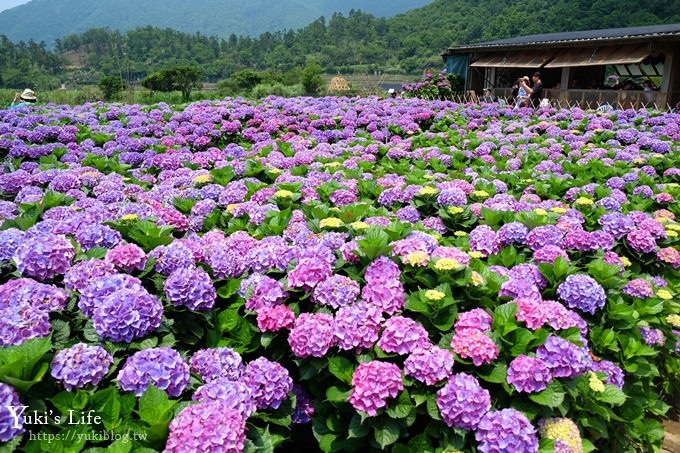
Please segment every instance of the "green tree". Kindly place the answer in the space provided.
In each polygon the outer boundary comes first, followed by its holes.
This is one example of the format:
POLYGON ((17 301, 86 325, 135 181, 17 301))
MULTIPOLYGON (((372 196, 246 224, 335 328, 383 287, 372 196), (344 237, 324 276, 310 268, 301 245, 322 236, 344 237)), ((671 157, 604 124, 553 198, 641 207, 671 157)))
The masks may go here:
POLYGON ((120 94, 125 87, 125 83, 120 77, 114 76, 107 76, 100 79, 98 85, 102 92, 104 96, 105 100, 110 101, 118 99, 120 94))
POLYGON ((301 77, 301 82, 304 88, 305 94, 312 95, 317 95, 323 83, 322 74, 322 68, 317 62, 313 62, 306 65, 302 72, 301 77))
POLYGON ((177 91, 181 91, 183 103, 190 100, 191 91, 195 88, 200 87, 200 79, 201 73, 198 68, 190 66, 182 66, 169 69, 165 69, 149 75, 142 82, 142 86, 153 91, 160 91, 164 92, 177 91))

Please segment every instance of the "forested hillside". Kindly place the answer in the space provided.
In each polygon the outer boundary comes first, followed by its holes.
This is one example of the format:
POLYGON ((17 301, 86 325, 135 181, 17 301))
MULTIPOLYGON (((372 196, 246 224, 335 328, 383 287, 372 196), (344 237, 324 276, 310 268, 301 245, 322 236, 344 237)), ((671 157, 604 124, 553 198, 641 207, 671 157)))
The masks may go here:
MULTIPOLYGON (((82 34, 63 37, 56 42, 57 53, 69 59, 63 61, 60 77, 66 79, 62 69, 70 67, 69 81, 81 83, 95 81, 103 74, 120 75, 129 80, 141 79, 149 72, 173 65, 188 64, 200 66, 205 80, 222 80, 241 68, 284 70, 302 66, 311 61, 317 61, 327 73, 373 71, 419 73, 426 67, 442 67, 440 53, 452 44, 504 38, 525 34, 680 22, 680 0, 651 0, 637 4, 627 0, 529 0, 522 2, 511 0, 436 0, 426 6, 392 18, 380 18, 358 11, 352 11, 349 15, 335 14, 327 18, 323 17, 298 30, 267 32, 256 38, 232 34, 225 39, 150 27, 140 28, 123 33, 106 29, 93 29, 82 34)), ((45 54, 44 47, 31 44, 10 51, 21 60, 29 58, 30 71, 15 70, 23 64, 4 58, 0 59, 0 70, 5 86, 22 86, 42 71, 55 73, 53 60, 35 63, 30 48, 45 54)), ((6 41, 0 41, 0 58, 8 46, 18 47, 6 41)))
POLYGON ((275 0, 190 0, 33 0, 26 4, 0 13, 0 32, 15 41, 32 39, 37 42, 44 41, 51 47, 55 39, 69 34, 80 33, 92 28, 109 28, 123 32, 131 29, 150 25, 162 28, 170 28, 190 34, 197 32, 207 35, 226 38, 231 34, 253 36, 269 31, 301 28, 320 16, 329 16, 336 12, 347 13, 355 8, 379 16, 392 16, 427 4, 432 0, 275 0))

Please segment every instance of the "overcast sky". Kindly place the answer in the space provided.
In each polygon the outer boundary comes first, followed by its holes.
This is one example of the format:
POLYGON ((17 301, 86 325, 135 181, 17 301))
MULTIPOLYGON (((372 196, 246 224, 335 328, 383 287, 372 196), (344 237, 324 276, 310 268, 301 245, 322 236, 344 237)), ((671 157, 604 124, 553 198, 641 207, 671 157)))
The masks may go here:
POLYGON ((0 0, 0 11, 1 11, 20 5, 28 2, 30 0, 0 0))

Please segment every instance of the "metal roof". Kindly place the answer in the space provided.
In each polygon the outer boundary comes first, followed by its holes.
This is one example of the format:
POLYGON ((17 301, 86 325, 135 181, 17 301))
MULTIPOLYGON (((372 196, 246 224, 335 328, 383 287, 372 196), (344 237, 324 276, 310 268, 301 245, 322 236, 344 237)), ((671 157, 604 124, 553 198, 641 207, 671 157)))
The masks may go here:
POLYGON ((650 38, 680 37, 680 23, 671 24, 635 27, 565 32, 530 35, 500 40, 468 44, 449 48, 447 53, 458 51, 489 49, 533 45, 580 43, 596 43, 602 41, 635 40, 650 38))

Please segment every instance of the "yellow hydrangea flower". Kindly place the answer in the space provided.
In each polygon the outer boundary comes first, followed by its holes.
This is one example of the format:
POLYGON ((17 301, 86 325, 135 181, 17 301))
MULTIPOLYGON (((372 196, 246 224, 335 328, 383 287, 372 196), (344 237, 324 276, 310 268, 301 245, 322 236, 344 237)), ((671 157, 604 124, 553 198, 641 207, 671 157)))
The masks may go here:
POLYGON ((371 226, 370 225, 362 221, 356 221, 352 223, 351 222, 351 227, 357 230, 362 230, 367 229, 371 226))
POLYGON ((471 251, 467 253, 471 258, 480 259, 485 257, 485 256, 482 252, 476 251, 471 251))
POLYGON ((671 237, 673 238, 678 237, 678 232, 670 229, 666 229, 666 233, 667 237, 671 237))
POLYGON ((672 224, 666 225, 665 227, 667 230, 680 231, 680 224, 674 223, 672 224))
POLYGON ((214 179, 213 178, 211 174, 204 174, 197 176, 192 181, 196 184, 205 184, 210 182, 214 179))
POLYGON ((460 207, 456 206, 451 206, 453 207, 449 207, 448 212, 453 215, 459 214, 465 211, 464 210, 464 209, 460 207))
POLYGON ((227 211, 227 212, 231 213, 235 210, 238 205, 239 204, 229 204, 226 209, 227 211))
POLYGON ((565 208, 559 207, 554 207, 550 209, 550 210, 555 213, 560 214, 566 213, 567 210, 565 208))
POLYGON ((413 266, 419 266, 421 267, 426 266, 429 261, 429 256, 426 252, 422 251, 416 251, 410 253, 403 258, 402 257, 402 261, 407 264, 413 266))
POLYGON ((589 371, 589 385, 590 389, 594 392, 600 393, 604 391, 605 389, 603 382, 599 379, 595 373, 591 371, 590 373, 589 371))
POLYGON ((483 190, 476 190, 472 192, 473 195, 479 198, 484 198, 489 196, 489 193, 483 190))
POLYGON ((335 217, 327 217, 329 218, 322 219, 319 224, 321 228, 335 228, 339 227, 343 224, 342 220, 335 217))
POLYGON ((444 298, 446 294, 442 292, 437 290, 427 290, 425 293, 425 297, 429 300, 438 301, 444 298))
POLYGON ((577 205, 586 206, 592 205, 595 203, 591 199, 583 197, 579 197, 575 202, 577 205))
POLYGON ((334 161, 333 162, 329 162, 325 164, 326 167, 330 167, 333 168, 341 166, 341 163, 334 161))
POLYGON ((548 213, 545 209, 539 208, 535 208, 534 211, 535 214, 540 215, 547 215, 548 213))
POLYGON ((624 267, 628 267, 632 265, 632 263, 627 257, 623 256, 621 257, 620 258, 621 262, 623 263, 624 267))
MULTIPOLYGON (((671 292, 665 289, 660 289, 656 292, 656 296, 661 299, 665 300, 669 300, 673 297, 671 292)), ((679 321, 678 326, 675 327, 680 327, 680 316, 676 315, 668 315, 671 316, 676 316, 679 321)))
POLYGON ((468 235, 467 232, 458 230, 454 232, 454 235, 458 237, 464 237, 468 235))
POLYGON ((292 197, 293 193, 292 191, 282 189, 275 192, 275 197, 280 198, 288 198, 292 197))
POLYGON ((134 221, 138 219, 139 217, 135 214, 125 214, 127 215, 123 215, 120 219, 122 221, 134 221))
MULTIPOLYGON (((666 319, 667 323, 673 327, 678 328, 680 328, 680 315, 675 314, 671 314, 666 317, 666 319)), ((657 294, 658 296, 658 291, 657 294)))
POLYGON ((471 284, 476 287, 482 286, 486 283, 482 275, 475 271, 473 271, 471 277, 471 284))
POLYGON ((433 195, 438 193, 438 191, 436 188, 429 186, 424 186, 426 187, 421 188, 419 192, 419 194, 424 196, 433 195))
POLYGON ((436 270, 444 271, 461 269, 463 266, 461 263, 454 259, 448 258, 441 258, 437 260, 434 266, 436 270))
POLYGON ((633 161, 634 164, 641 165, 645 163, 646 161, 646 159, 639 157, 637 159, 636 157, 633 161))

